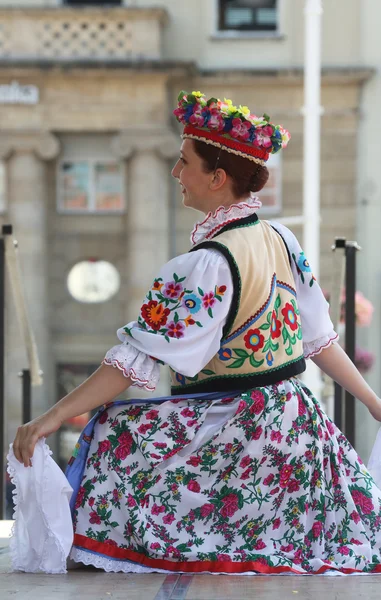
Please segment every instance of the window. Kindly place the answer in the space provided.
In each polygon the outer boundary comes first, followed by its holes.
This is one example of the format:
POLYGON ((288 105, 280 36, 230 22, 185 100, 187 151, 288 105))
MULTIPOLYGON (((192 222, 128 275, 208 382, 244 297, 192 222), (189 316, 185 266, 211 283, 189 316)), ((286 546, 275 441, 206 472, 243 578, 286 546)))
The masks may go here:
POLYGON ((121 212, 125 209, 123 166, 120 162, 99 159, 89 160, 75 159, 77 160, 64 160, 59 163, 58 172, 58 212, 73 213, 100 213, 121 212))
POLYGON ((81 6, 79 5, 85 6, 83 5, 91 6, 95 6, 116 5, 114 6, 122 5, 123 0, 64 0, 64 4, 69 5, 76 5, 81 6))
POLYGON ((282 169, 280 152, 274 155, 270 155, 270 157, 266 164, 269 171, 269 180, 265 186, 258 194, 263 206, 262 209, 263 213, 271 215, 280 213, 282 208, 282 169))
POLYGON ((277 0, 218 0, 219 20, 219 31, 264 32, 277 31, 277 0))

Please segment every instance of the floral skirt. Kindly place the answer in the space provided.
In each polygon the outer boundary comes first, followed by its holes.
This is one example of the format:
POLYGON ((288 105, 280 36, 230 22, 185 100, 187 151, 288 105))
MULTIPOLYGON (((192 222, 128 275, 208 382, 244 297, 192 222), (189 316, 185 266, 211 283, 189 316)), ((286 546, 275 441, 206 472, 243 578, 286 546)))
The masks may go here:
POLYGON ((350 443, 326 415, 315 398, 296 378, 278 384, 248 391, 237 396, 214 400, 174 398, 161 404, 111 404, 98 413, 92 434, 87 441, 87 454, 73 506, 75 533, 71 559, 111 571, 157 571, 274 574, 278 573, 313 574, 334 570, 347 574, 358 572, 381 572, 381 492, 350 443))

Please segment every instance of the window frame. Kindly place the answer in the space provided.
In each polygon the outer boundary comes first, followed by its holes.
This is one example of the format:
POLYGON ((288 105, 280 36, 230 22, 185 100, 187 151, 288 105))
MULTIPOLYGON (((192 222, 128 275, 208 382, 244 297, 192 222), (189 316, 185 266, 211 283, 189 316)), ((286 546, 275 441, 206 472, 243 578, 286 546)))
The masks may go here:
POLYGON ((7 162, 4 160, 0 160, 0 215, 6 214, 8 209, 8 175, 7 162))
POLYGON ((267 166, 271 171, 271 163, 278 168, 276 187, 275 185, 276 203, 272 206, 267 206, 263 203, 265 198, 270 195, 267 191, 266 186, 260 191, 257 194, 259 198, 263 204, 260 212, 267 216, 277 216, 281 215, 283 207, 283 197, 282 193, 283 189, 282 181, 283 171, 283 162, 280 150, 279 152, 270 156, 267 162, 267 166))
POLYGON ((214 0, 213 5, 213 9, 214 11, 212 39, 238 39, 238 40, 255 38, 259 39, 264 38, 282 39, 284 37, 281 31, 281 21, 282 13, 281 9, 283 4, 280 0, 276 0, 277 21, 275 29, 271 30, 260 30, 226 29, 220 29, 220 22, 221 18, 220 11, 220 5, 219 7, 220 0, 214 0))
POLYGON ((99 216, 108 215, 120 215, 125 214, 127 209, 126 192, 126 181, 125 162, 114 159, 98 157, 94 158, 74 158, 66 157, 61 159, 57 162, 56 177, 56 203, 57 213, 63 215, 95 215, 99 216), (64 208, 64 200, 62 180, 63 176, 62 165, 66 163, 84 163, 88 164, 90 168, 89 195, 89 208, 85 209, 68 209, 64 208), (100 210, 96 208, 95 167, 98 163, 103 164, 119 164, 121 171, 121 189, 123 205, 121 209, 115 210, 100 210))

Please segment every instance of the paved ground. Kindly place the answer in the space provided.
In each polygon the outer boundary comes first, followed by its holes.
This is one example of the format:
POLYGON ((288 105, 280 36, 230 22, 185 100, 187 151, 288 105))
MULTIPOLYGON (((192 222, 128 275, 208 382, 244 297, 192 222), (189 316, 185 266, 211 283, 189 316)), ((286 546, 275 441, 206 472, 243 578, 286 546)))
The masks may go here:
POLYGON ((142 575, 109 574, 93 569, 87 568, 71 571, 66 575, 34 575, 11 572, 8 545, 11 522, 0 522, 0 600, 83 600, 244 600, 248 599, 263 600, 290 600, 381 600, 381 576, 321 577, 250 577, 199 575, 198 576, 176 575, 167 576, 158 574, 142 575))

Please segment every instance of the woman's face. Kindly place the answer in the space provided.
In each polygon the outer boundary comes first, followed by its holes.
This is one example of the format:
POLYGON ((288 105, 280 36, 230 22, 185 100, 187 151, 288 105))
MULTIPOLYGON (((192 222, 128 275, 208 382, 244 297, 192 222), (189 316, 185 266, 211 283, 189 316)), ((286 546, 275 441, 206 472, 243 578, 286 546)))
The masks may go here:
POLYGON ((183 205, 204 212, 208 212, 209 208, 210 185, 213 179, 213 173, 206 173, 203 169, 201 156, 200 158, 194 150, 192 139, 185 139, 181 146, 179 158, 172 170, 172 176, 178 180, 182 188, 183 200, 183 205))

